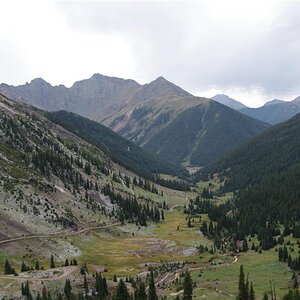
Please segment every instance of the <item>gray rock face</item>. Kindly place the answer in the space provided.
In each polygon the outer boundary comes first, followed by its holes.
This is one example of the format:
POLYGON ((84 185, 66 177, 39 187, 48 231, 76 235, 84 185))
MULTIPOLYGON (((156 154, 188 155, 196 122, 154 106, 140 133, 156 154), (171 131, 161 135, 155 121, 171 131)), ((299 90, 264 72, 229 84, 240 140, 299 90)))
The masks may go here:
POLYGON ((132 80, 127 80, 113 77, 109 77, 98 74, 94 74, 90 79, 75 82, 73 86, 69 88, 62 85, 57 86, 53 86, 40 78, 35 79, 25 85, 15 86, 11 86, 4 84, 0 84, 0 92, 5 95, 17 100, 24 102, 48 111, 65 110, 71 111, 99 121, 105 117, 106 113, 110 110, 110 106, 118 104, 118 99, 125 94, 140 87, 138 83, 132 80))

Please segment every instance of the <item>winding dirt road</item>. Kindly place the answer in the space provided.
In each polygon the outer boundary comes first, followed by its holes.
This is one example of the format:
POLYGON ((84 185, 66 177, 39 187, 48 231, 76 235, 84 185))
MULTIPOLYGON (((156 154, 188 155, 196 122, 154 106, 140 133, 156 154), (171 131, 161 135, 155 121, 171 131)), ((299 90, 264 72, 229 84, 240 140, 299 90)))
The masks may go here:
POLYGON ((97 226, 85 228, 78 231, 70 232, 66 232, 64 233, 60 232, 47 235, 32 235, 14 238, 2 240, 0 240, 0 245, 4 244, 11 243, 23 240, 31 239, 50 238, 57 238, 69 236, 74 236, 78 235, 91 231, 101 229, 105 229, 121 225, 121 223, 114 223, 116 224, 112 224, 103 226, 97 226))

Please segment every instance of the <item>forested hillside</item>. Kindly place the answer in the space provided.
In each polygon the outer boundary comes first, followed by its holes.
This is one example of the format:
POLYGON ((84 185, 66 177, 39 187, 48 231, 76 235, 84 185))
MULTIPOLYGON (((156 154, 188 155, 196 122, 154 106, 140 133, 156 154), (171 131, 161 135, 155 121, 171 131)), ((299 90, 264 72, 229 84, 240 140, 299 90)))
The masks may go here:
POLYGON ((297 115, 287 122, 277 125, 269 129, 251 141, 217 162, 210 165, 197 175, 201 177, 218 172, 220 176, 229 177, 223 189, 230 190, 235 190, 259 183, 263 178, 276 175, 286 171, 291 167, 295 167, 300 161, 300 115, 297 115))
MULTIPOLYGON (((88 143, 78 136, 48 120, 44 116, 44 112, 28 106, 18 104, 0 95, 0 180, 1 218, 0 225, 4 228, 0 233, 1 237, 12 237, 17 233, 27 234, 35 232, 55 231, 55 228, 76 229, 90 225, 99 225, 107 222, 128 221, 137 222, 144 226, 148 220, 154 221, 161 217, 156 205, 150 199, 146 201, 133 194, 129 188, 137 186, 142 189, 158 195, 157 186, 141 177, 137 179, 131 169, 127 170, 115 164, 112 158, 122 157, 117 155, 117 150, 110 157, 110 151, 102 151, 101 148, 88 143)), ((98 132, 100 138, 105 140, 109 148, 116 134, 107 129, 111 134, 110 139, 103 133, 98 132)), ((147 163, 147 155, 139 157, 139 152, 135 149, 135 155, 147 163)), ((141 166, 139 170, 143 171, 145 166, 141 166)))
POLYGON ((288 121, 271 128, 250 142, 220 161, 203 170, 196 176, 203 179, 216 176, 224 181, 223 191, 235 191, 236 195, 233 202, 228 206, 223 208, 222 216, 233 209, 234 215, 230 222, 227 220, 228 229, 235 233, 239 238, 243 238, 249 234, 258 234, 259 239, 262 240, 266 248, 273 246, 274 244, 273 236, 280 234, 279 223, 284 226, 286 235, 291 231, 295 237, 299 237, 300 207, 299 209, 300 193, 300 114, 288 121))
POLYGON ((56 112, 50 112, 45 115, 52 121, 60 125, 84 139, 90 143, 98 147, 109 156, 117 163, 133 171, 137 174, 149 178, 154 178, 153 174, 160 173, 183 176, 185 173, 183 169, 171 163, 166 162, 142 149, 138 146, 115 133, 110 129, 94 121, 87 119, 76 114, 64 111, 60 111, 56 112))
POLYGON ((267 128, 266 124, 259 122, 214 101, 199 98, 198 105, 186 109, 174 118, 168 121, 166 125, 149 140, 144 142, 144 148, 159 154, 164 159, 178 164, 183 163, 190 165, 205 166, 219 158, 252 138, 267 128))

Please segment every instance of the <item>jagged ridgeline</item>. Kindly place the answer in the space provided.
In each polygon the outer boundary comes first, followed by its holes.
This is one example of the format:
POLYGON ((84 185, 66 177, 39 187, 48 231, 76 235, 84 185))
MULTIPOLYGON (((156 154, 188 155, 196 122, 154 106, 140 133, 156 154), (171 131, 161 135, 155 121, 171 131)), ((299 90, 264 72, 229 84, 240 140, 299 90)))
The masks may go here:
POLYGON ((167 174, 181 176, 188 175, 184 170, 172 163, 166 162, 154 155, 142 149, 138 146, 117 134, 110 129, 96 122, 67 111, 58 111, 56 112, 50 112, 46 113, 47 118, 53 122, 56 123, 90 143, 100 148, 105 153, 110 156, 112 160, 139 175, 150 179, 154 179, 153 174, 167 174))
POLYGON ((224 179, 224 184, 223 191, 235 191, 236 194, 234 202, 227 208, 226 213, 234 208, 235 212, 232 223, 229 227, 235 227, 236 232, 242 237, 248 234, 258 234, 266 243, 268 247, 273 245, 273 236, 277 235, 280 231, 279 223, 285 226, 284 234, 289 234, 291 231, 296 238, 300 237, 299 229, 300 219, 300 133, 300 116, 299 114, 288 121, 279 125, 273 127, 239 149, 223 159, 198 173, 196 178, 206 179, 211 176, 218 176, 224 179))

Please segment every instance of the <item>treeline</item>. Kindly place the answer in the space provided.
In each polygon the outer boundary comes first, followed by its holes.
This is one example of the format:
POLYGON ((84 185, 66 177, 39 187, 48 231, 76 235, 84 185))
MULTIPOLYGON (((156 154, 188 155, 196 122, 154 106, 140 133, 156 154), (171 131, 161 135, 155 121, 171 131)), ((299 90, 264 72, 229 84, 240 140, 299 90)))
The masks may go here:
POLYGON ((262 251, 274 247, 277 243, 275 236, 280 235, 280 230, 277 224, 265 222, 261 227, 257 227, 257 230, 251 231, 251 216, 247 215, 245 210, 245 214, 241 214, 241 210, 239 209, 235 200, 230 200, 221 204, 217 204, 212 200, 205 199, 198 197, 194 200, 190 201, 189 205, 185 208, 184 212, 192 216, 200 214, 207 214, 210 220, 210 222, 203 221, 200 229, 204 235, 214 240, 215 246, 219 249, 225 250, 226 249, 234 252, 238 250, 237 242, 246 240, 247 236, 254 236, 255 233, 260 242, 259 245, 262 251), (245 227, 248 223, 249 228, 245 227))
POLYGON ((124 222, 126 220, 138 224, 136 225, 147 226, 147 221, 149 220, 154 222, 158 222, 165 219, 163 209, 160 211, 157 205, 153 203, 149 203, 149 201, 145 204, 139 202, 135 196, 128 195, 124 196, 117 192, 115 192, 113 187, 109 184, 107 184, 102 191, 105 195, 110 197, 112 203, 118 205, 119 209, 117 213, 120 222, 124 222))
POLYGON ((191 187, 190 186, 186 181, 182 180, 174 180, 161 178, 159 175, 155 176, 154 182, 160 185, 168 188, 177 190, 182 191, 191 191, 191 187))
MULTIPOLYGON (((154 184, 154 183, 149 182, 147 179, 143 179, 140 177, 137 179, 135 176, 133 179, 133 187, 135 187, 137 186, 152 193, 159 194, 159 192, 157 188, 154 184)), ((126 183, 126 178, 125 181, 126 183)), ((128 180, 127 181, 128 183, 128 180)))

